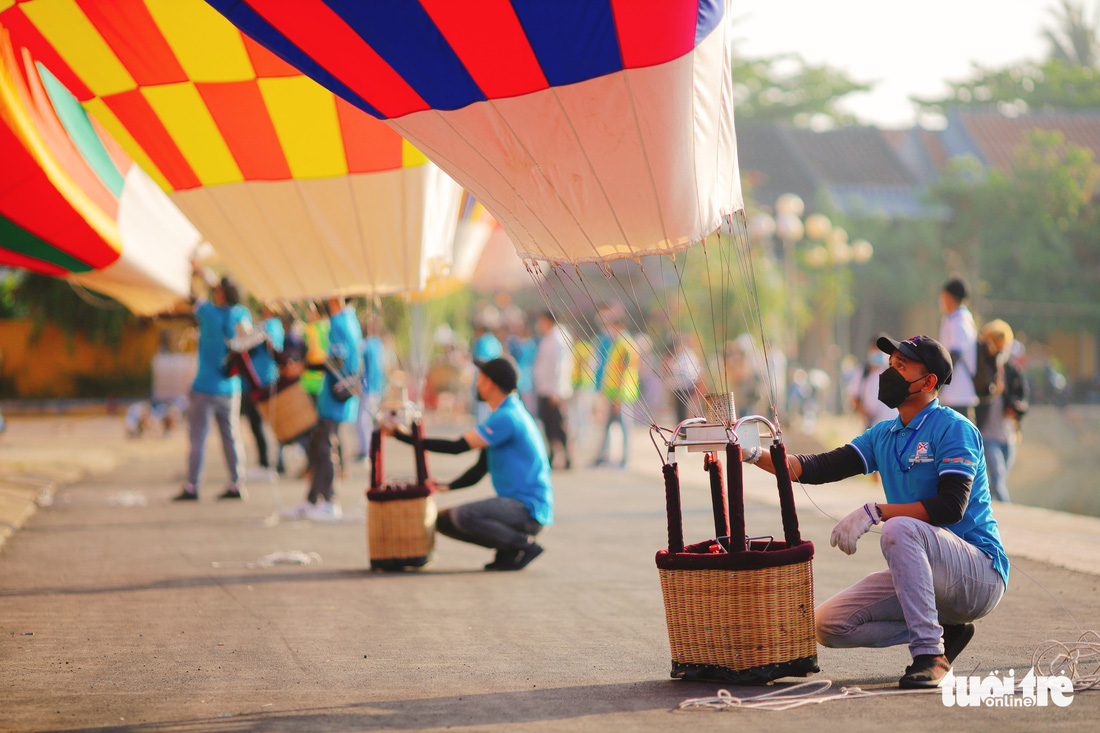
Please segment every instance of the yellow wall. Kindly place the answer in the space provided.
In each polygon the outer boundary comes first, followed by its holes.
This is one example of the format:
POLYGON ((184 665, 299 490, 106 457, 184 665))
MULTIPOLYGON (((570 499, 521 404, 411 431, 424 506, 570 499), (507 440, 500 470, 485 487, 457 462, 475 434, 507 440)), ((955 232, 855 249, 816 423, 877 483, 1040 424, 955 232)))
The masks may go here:
POLYGON ((78 336, 69 337, 52 323, 44 326, 37 339, 31 340, 33 325, 27 321, 0 319, 0 374, 3 378, 1 398, 63 398, 75 396, 77 375, 110 379, 133 377, 135 384, 148 377, 151 359, 157 348, 159 329, 152 325, 127 327, 119 341, 113 344, 93 344, 78 336))

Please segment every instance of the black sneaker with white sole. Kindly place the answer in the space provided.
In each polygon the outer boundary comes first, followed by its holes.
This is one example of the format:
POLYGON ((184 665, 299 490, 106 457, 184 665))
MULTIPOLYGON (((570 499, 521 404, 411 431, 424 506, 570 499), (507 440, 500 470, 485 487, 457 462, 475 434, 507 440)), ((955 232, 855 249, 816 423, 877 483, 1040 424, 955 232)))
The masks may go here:
POLYGON ((944 655, 916 655, 913 659, 913 663, 906 668, 904 676, 899 679, 899 687, 905 689, 915 689, 936 688, 946 681, 950 681, 952 672, 951 666, 944 655))

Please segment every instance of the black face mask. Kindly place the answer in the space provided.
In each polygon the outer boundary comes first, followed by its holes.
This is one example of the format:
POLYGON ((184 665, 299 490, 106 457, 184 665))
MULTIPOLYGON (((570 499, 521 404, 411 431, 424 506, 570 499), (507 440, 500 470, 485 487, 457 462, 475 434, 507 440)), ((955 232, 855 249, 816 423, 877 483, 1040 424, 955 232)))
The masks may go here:
POLYGON ((896 368, 890 367, 880 374, 879 380, 878 400, 890 408, 897 408, 908 398, 911 393, 909 389, 911 385, 924 379, 924 377, 909 381, 904 378, 896 368))

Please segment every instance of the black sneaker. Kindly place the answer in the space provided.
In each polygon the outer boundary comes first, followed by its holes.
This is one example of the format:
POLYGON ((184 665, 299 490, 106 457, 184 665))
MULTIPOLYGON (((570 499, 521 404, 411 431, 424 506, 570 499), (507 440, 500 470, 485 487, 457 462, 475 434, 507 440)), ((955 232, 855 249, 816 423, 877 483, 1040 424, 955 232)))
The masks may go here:
POLYGON ((512 549, 501 549, 496 552, 495 560, 483 566, 485 570, 504 570, 511 569, 513 565, 517 562, 522 550, 512 549))
POLYGON ((197 491, 184 487, 179 494, 172 498, 172 502, 193 501, 197 501, 198 499, 197 491))
POLYGON ((943 628, 944 656, 949 663, 953 663, 954 661, 969 643, 973 637, 975 632, 975 626, 969 622, 964 624, 944 625, 943 628))
POLYGON ((514 561, 506 564, 502 563, 493 569, 500 571, 516 571, 521 570, 527 566, 530 562, 543 552, 544 548, 534 543, 530 543, 517 551, 518 554, 514 561))
POLYGON ((952 671, 950 664, 943 655, 916 655, 913 660, 913 664, 907 667, 904 675, 899 682, 899 687, 905 689, 917 689, 936 688, 949 679, 952 671))
POLYGON ((220 500, 242 500, 244 497, 240 488, 235 486, 230 486, 217 498, 220 500))

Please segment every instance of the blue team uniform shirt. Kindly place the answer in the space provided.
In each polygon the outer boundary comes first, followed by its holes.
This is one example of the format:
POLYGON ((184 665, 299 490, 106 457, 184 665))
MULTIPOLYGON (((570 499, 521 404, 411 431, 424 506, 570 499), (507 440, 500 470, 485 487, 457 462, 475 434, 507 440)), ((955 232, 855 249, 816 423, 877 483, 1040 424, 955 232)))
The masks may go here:
MULTIPOLYGON (((256 350, 252 358, 252 362, 257 376, 263 385, 269 385, 278 381, 279 375, 279 369, 272 352, 266 346, 256 350)), ((283 351, 285 343, 285 331, 280 319, 272 317, 263 321, 261 327, 266 333, 272 349, 277 353, 283 351)))
MULTIPOLYGON (((355 375, 361 371, 361 328, 352 308, 347 307, 329 318, 329 333, 328 354, 343 361, 341 372, 347 375, 355 375)), ((323 386, 318 397, 318 412, 321 418, 342 422, 352 422, 356 420, 359 412, 359 398, 355 396, 343 401, 337 400, 332 390, 337 378, 326 371, 323 386)))
POLYGON ((377 336, 371 336, 363 339, 363 370, 362 383, 365 394, 379 395, 383 392, 385 385, 385 350, 382 340, 377 336))
POLYGON ((970 477, 973 481, 964 516, 958 523, 944 527, 992 557, 995 570, 1000 574, 1007 589, 1009 565, 996 521, 992 514, 983 445, 979 431, 972 423, 953 409, 940 406, 937 399, 914 416, 907 427, 902 425, 900 417, 877 423, 850 443, 864 460, 865 473, 880 472, 887 503, 912 503, 936 496, 938 477, 943 474, 956 473, 970 477))
POLYGON ((614 341, 609 334, 605 332, 601 332, 598 337, 597 342, 597 353, 594 380, 595 387, 597 391, 602 390, 604 377, 614 341))
POLYGON ((488 445, 487 452, 488 470, 497 496, 521 500, 535 522, 545 526, 553 524, 553 500, 550 468, 542 435, 537 425, 514 391, 475 429, 488 445))
POLYGON ((241 393, 241 380, 239 376, 227 377, 223 370, 223 363, 229 351, 226 341, 235 335, 237 325, 242 322, 251 323, 251 319, 248 309, 239 304, 229 307, 220 307, 205 299, 196 300, 195 315, 199 326, 198 361, 196 376, 192 384, 193 391, 205 394, 225 396, 241 393))
POLYGON ((486 332, 479 337, 475 342, 471 356, 476 361, 486 361, 503 356, 503 348, 499 340, 491 333, 486 332))
POLYGON ((537 344, 533 339, 525 338, 514 338, 508 344, 509 352, 516 364, 518 381, 516 389, 521 395, 529 393, 534 391, 533 370, 537 354, 537 344))

